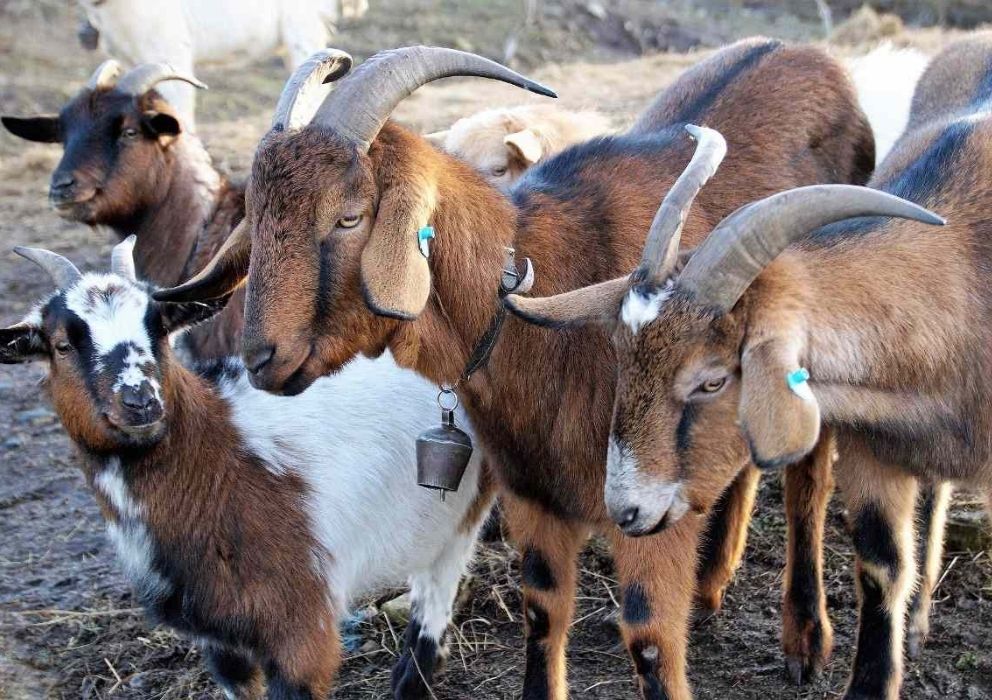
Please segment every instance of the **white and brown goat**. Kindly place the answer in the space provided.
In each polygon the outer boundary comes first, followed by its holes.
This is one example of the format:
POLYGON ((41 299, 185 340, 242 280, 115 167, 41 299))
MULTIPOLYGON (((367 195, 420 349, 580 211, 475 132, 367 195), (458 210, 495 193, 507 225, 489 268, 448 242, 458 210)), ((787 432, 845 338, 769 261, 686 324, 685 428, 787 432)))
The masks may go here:
MULTIPOLYGON (((100 65, 83 88, 57 114, 24 118, 2 116, 2 123, 10 133, 30 141, 62 144, 64 154, 50 178, 49 201, 61 217, 92 226, 106 226, 120 239, 136 234, 135 260, 139 277, 159 285, 171 285, 183 280, 206 263, 244 216, 244 183, 229 180, 214 168, 208 153, 171 104, 157 92, 162 83, 175 82, 204 87, 197 79, 163 64, 144 64, 122 74, 117 61, 108 61, 100 65)), ((218 317, 194 329, 183 338, 187 349, 194 358, 223 357, 238 352, 243 314, 243 293, 238 292, 218 317)))
MULTIPOLYGON (((550 91, 481 57, 445 49, 413 47, 376 55, 343 79, 351 60, 331 50, 290 81, 279 103, 273 129, 263 138, 252 166, 245 221, 207 268, 188 284, 162 294, 162 299, 185 300, 221 296, 248 276, 244 357, 254 385, 280 394, 295 395, 361 353, 374 355, 390 348, 397 361, 438 383, 455 384, 503 488, 504 514, 522 554, 527 660, 523 681, 525 699, 566 697, 565 649, 574 605, 576 557, 591 530, 603 531, 610 540, 623 595, 622 628, 644 698, 686 698, 690 694, 686 673, 687 628, 696 585, 697 548, 720 491, 690 517, 647 540, 626 537, 613 526, 603 502, 604 466, 616 369, 607 333, 593 328, 558 336, 508 318, 485 368, 470 374, 464 370, 503 312, 498 293, 508 245, 534 262, 536 293, 551 294, 612 278, 634 267, 658 204, 692 154, 681 125, 696 120, 731 131, 732 155, 705 197, 707 217, 691 222, 698 236, 745 201, 801 184, 867 181, 874 161, 872 135, 843 68, 819 49, 756 38, 729 46, 690 70, 652 104, 629 131, 579 144, 529 170, 506 197, 473 169, 387 119, 397 103, 423 83, 452 75, 488 76, 546 94, 550 91), (314 112, 310 88, 337 78, 336 87, 314 112), (437 235, 427 244, 417 234, 429 223, 437 235)), ((789 516, 803 527, 790 542, 803 575, 786 599, 787 651, 800 668, 817 666, 829 652, 830 640, 817 566, 820 525, 806 505, 789 516)), ((749 517, 754 470, 745 470, 745 485, 732 500, 742 523, 749 517)), ((808 480, 814 495, 829 493, 829 458, 805 466, 825 478, 808 480)))
POLYGON ((678 522, 717 478, 729 480, 728 464, 748 462, 784 466, 818 445, 823 424, 836 433, 839 453, 835 474, 847 503, 857 559, 856 577, 860 593, 858 641, 846 698, 897 698, 900 691, 905 615, 914 580, 914 508, 919 484, 954 482, 972 486, 992 496, 992 352, 992 305, 987 276, 992 263, 992 228, 986 211, 992 204, 992 33, 947 48, 927 69, 916 92, 909 128, 867 187, 819 186, 792 189, 752 203, 719 222, 705 241, 686 255, 678 252, 680 232, 692 199, 719 161, 706 155, 719 136, 703 131, 702 157, 685 172, 683 192, 660 211, 634 275, 546 299, 510 298, 510 306, 538 322, 571 327, 593 321, 612 329, 619 370, 609 451, 606 496, 611 515, 633 534, 649 531, 659 522, 678 522), (944 221, 910 199, 948 215, 944 230, 929 228, 944 221))
POLYGON ((609 133, 611 129, 609 118, 597 112, 564 110, 553 105, 536 104, 486 110, 457 121, 448 129, 427 135, 428 139, 448 152, 466 161, 480 172, 496 187, 508 191, 527 169, 573 145, 609 133))
POLYGON ((84 473, 99 502, 122 568, 152 622, 165 624, 197 641, 216 680, 232 698, 257 698, 266 678, 270 699, 326 699, 340 661, 338 623, 348 604, 358 595, 410 581, 413 608, 402 654, 393 669, 393 690, 396 698, 427 697, 460 579, 471 556, 477 531, 488 511, 493 491, 479 456, 473 457, 459 490, 443 501, 415 484, 415 436, 438 421, 432 385, 386 356, 376 360, 359 359, 334 377, 318 380, 303 397, 284 399, 252 388, 238 360, 215 360, 188 371, 172 354, 168 337, 214 313, 220 304, 169 304, 152 301, 149 286, 135 280, 130 238, 114 249, 111 274, 82 274, 63 257, 36 248, 17 251, 49 272, 58 289, 16 325, 0 330, 0 363, 45 360, 49 365, 48 390, 57 412, 80 453, 84 473))

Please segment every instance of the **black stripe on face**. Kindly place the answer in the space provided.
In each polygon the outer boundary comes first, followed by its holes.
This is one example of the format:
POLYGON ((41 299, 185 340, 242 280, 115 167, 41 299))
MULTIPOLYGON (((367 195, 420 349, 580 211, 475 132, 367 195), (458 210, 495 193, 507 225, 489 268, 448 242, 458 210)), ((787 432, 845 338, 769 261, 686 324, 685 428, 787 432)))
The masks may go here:
POLYGON ((522 578, 525 585, 541 591, 548 591, 556 588, 556 581, 552 571, 547 561, 539 551, 532 549, 527 549, 524 554, 522 562, 522 578))
POLYGON ((699 94, 694 100, 683 106, 680 112, 671 120, 675 123, 700 123, 705 121, 704 116, 721 94, 745 72, 753 67, 766 55, 783 46, 781 41, 768 41, 752 48, 733 64, 724 68, 715 78, 708 88, 699 94))
POLYGON ((623 600, 623 619, 625 623, 632 625, 639 625, 647 623, 649 621, 651 614, 650 604, 644 587, 640 583, 634 582, 629 584, 624 588, 622 596, 623 600))
POLYGON ((530 601, 527 605, 528 629, 526 647, 526 662, 524 684, 522 697, 526 700, 550 700, 550 680, 548 676, 547 656, 545 642, 550 630, 549 616, 543 608, 530 601))
POLYGON ((697 417, 698 407, 694 404, 689 403, 685 404, 676 429, 675 441, 676 443, 676 453, 678 461, 678 475, 679 479, 683 478, 688 470, 688 466, 686 462, 686 457, 692 445, 692 438, 691 434, 693 425, 697 417))
POLYGON ((97 356, 88 325, 73 311, 68 308, 64 292, 60 292, 48 302, 44 311, 44 317, 51 325, 47 331, 50 337, 55 327, 61 326, 65 329, 68 342, 72 345, 79 362, 79 369, 87 385, 95 398, 96 394, 96 374, 97 356))

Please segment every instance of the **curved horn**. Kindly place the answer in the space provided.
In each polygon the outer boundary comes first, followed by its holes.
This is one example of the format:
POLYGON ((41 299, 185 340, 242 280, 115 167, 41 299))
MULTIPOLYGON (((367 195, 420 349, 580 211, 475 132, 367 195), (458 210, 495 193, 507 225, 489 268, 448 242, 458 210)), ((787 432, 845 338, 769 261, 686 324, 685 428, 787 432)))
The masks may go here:
POLYGON ((650 282, 660 284, 673 272, 677 260, 681 233, 689 210, 694 199, 705 184, 716 172, 726 153, 727 148, 726 141, 720 133, 712 129, 687 124, 685 128, 697 143, 695 151, 689 163, 666 195, 655 216, 645 244, 641 262, 633 277, 635 282, 650 282))
POLYGON ((114 59, 109 59, 100 64, 91 76, 85 87, 87 90, 94 91, 101 89, 108 89, 114 87, 122 71, 120 63, 114 59))
POLYGON ((50 277, 58 289, 64 289, 72 286, 81 279, 82 275, 72 262, 60 255, 44 249, 15 246, 14 252, 41 267, 50 277))
POLYGON ((124 278, 132 282, 137 282, 133 252, 137 238, 133 233, 112 248, 111 259, 111 272, 124 278))
POLYGON ((326 98, 331 89, 329 84, 344 76, 352 67, 352 57, 345 52, 334 49, 325 49, 314 54, 298 67, 287 82, 279 99, 272 122, 272 128, 283 130, 291 130, 300 128, 310 122, 322 101, 326 98))
POLYGON ((475 76, 499 80, 545 96, 558 97, 553 91, 501 65, 477 55, 447 48, 415 46, 378 53, 367 60, 342 81, 334 91, 326 98, 314 117, 314 123, 327 127, 354 143, 366 151, 397 104, 419 87, 437 79, 456 76, 475 76))
POLYGON ((191 75, 181 73, 166 63, 148 63, 137 66, 123 75, 119 80, 116 87, 120 91, 135 97, 140 97, 161 82, 169 80, 177 80, 185 82, 199 89, 207 89, 206 85, 191 75))
POLYGON ((785 191, 742 207, 722 221, 695 251, 678 279, 678 286, 691 292, 698 302, 724 312, 731 310, 747 288, 766 266, 788 246, 821 226, 851 218, 866 216, 886 216, 912 220, 933 225, 944 225, 944 219, 924 208, 906 200, 876 189, 850 185, 814 185, 785 191))

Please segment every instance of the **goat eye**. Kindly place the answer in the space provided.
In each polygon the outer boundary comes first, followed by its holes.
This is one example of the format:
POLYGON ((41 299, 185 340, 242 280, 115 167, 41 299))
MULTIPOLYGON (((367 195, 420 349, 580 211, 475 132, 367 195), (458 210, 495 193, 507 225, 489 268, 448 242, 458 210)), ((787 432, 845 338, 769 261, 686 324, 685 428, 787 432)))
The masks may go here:
POLYGON ((507 171, 507 167, 503 166, 504 167, 495 167, 490 170, 492 176, 499 177, 505 175, 507 171))
POLYGON ((726 377, 722 377, 720 378, 708 380, 699 385, 697 391, 704 393, 713 393, 717 392, 723 388, 726 382, 726 377))
POLYGON ((340 218, 337 223, 337 227, 345 229, 355 228, 362 220, 362 215, 357 215, 355 216, 349 216, 340 218))
POLYGON ((57 352, 63 355, 68 354, 72 349, 72 345, 67 341, 63 340, 59 341, 55 344, 55 348, 57 352))
POLYGON ((127 127, 121 130, 121 138, 126 139, 130 139, 134 138, 139 134, 136 128, 131 127, 127 127))

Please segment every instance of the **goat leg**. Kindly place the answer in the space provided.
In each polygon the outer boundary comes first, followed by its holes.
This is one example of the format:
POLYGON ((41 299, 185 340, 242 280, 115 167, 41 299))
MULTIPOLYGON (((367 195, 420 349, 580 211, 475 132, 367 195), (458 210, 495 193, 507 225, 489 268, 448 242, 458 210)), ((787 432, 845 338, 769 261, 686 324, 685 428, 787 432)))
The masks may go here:
POLYGON ((702 543, 697 575, 697 596, 698 610, 701 617, 708 617, 718 612, 722 605, 724 592, 740 563, 746 546, 748 530, 761 473, 754 467, 750 465, 742 470, 721 496, 710 513, 702 543))
POLYGON ((826 609, 826 597, 823 585, 823 536, 828 505, 833 491, 832 465, 836 447, 830 432, 824 427, 819 441, 813 451, 801 461, 786 468, 784 476, 784 497, 787 525, 787 559, 783 582, 783 626, 782 641, 787 673, 795 684, 808 683, 821 672, 832 651, 832 629, 826 609))
POLYGON ((932 595, 942 568, 946 514, 952 490, 950 483, 942 482, 927 487, 924 491, 918 507, 917 520, 917 555, 921 568, 919 585, 911 600, 907 638, 907 653, 910 658, 917 659, 921 653, 929 633, 930 613, 932 595))
POLYGON ((906 611, 915 573, 913 530, 913 520, 917 490, 917 480, 899 467, 879 461, 864 441, 853 435, 843 434, 840 440, 840 456, 836 471, 838 484, 847 501, 857 557, 856 576, 859 595, 859 622, 856 653, 850 681, 845 696, 846 700, 866 698, 897 700, 901 683, 903 639, 906 611))
POLYGON ((577 556, 589 535, 587 528, 555 517, 536 505, 504 492, 502 506, 513 539, 522 554, 522 582, 526 644, 526 665, 522 700, 566 700, 568 696, 565 659, 568 631, 574 612, 577 556))

